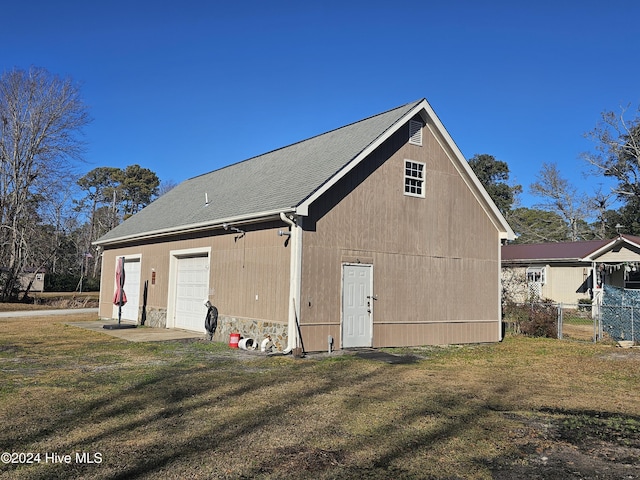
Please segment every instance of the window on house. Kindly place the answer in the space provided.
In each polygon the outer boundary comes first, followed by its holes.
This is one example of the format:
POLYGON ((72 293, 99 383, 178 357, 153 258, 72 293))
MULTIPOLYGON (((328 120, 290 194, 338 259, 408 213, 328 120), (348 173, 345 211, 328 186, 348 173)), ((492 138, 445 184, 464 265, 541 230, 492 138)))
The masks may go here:
POLYGON ((409 142, 412 144, 422 146, 422 130, 423 124, 419 121, 411 120, 409 123, 409 142))
POLYGON ((405 195, 411 196, 422 197, 424 198, 424 184, 425 164, 408 160, 405 160, 404 191, 405 195))
POLYGON ((539 283, 544 285, 546 282, 546 271, 545 267, 528 267, 526 272, 527 282, 530 283, 539 283))

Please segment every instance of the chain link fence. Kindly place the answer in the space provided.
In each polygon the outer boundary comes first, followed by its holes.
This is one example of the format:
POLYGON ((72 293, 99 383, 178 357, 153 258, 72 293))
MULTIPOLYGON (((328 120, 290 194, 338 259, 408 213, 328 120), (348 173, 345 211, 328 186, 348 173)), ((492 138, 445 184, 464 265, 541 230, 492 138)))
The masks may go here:
POLYGON ((512 304, 509 308, 505 308, 503 317, 508 329, 516 333, 525 333, 569 340, 594 342, 601 341, 621 341, 640 342, 640 308, 636 306, 620 305, 600 305, 594 306, 588 303, 571 304, 559 303, 533 303, 512 304), (525 330, 532 322, 536 322, 534 332, 525 330))
POLYGON ((565 304, 561 303, 556 305, 558 313, 557 319, 558 331, 558 339, 564 339, 595 342, 602 339, 601 326, 597 309, 590 304, 565 304))
POLYGON ((635 342, 640 341, 640 308, 635 306, 617 305, 601 305, 599 319, 603 337, 609 337, 618 342, 627 341, 635 342))
MULTIPOLYGON (((537 301, 516 304, 512 303, 503 305, 503 319, 514 332, 537 336, 595 342, 602 341, 627 342, 631 345, 640 344, 640 289, 625 289, 609 285, 594 290, 593 300, 585 299, 583 303, 572 304, 537 301)), ((529 298, 540 298, 533 296, 529 298)))
POLYGON ((528 302, 528 303, 513 304, 504 310, 503 319, 506 323, 508 329, 515 333, 524 333, 532 335, 543 336, 568 340, 574 340, 586 342, 595 342, 602 339, 602 329, 599 315, 594 314, 591 304, 581 304, 528 302))

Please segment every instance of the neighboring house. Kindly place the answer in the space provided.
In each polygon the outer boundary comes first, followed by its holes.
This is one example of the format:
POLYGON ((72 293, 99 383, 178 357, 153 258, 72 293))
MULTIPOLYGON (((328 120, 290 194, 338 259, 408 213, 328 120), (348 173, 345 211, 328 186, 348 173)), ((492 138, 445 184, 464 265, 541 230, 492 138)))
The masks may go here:
POLYGON ((401 346, 490 342, 501 340, 500 285, 500 243, 515 236, 426 100, 420 100, 268 153, 186 180, 94 243, 103 248, 100 317, 117 318, 117 308, 112 304, 117 257, 125 256, 127 302, 121 318, 155 326, 203 331, 207 299, 219 309, 218 329, 213 339, 227 341, 232 330, 260 342, 268 333, 279 348, 288 351, 300 345, 307 351, 325 351, 333 339, 333 348, 401 346))
POLYGON ((527 282, 527 292, 530 297, 547 298, 560 303, 575 304, 582 298, 593 298, 594 291, 601 290, 602 284, 631 289, 640 289, 640 237, 621 234, 613 239, 558 243, 526 244, 511 244, 502 246, 502 264, 504 272, 515 271, 527 282))
POLYGON ((39 269, 32 267, 28 267, 23 270, 19 276, 20 291, 26 291, 28 288, 30 292, 44 292, 45 277, 46 271, 43 267, 39 269))
MULTIPOLYGON (((17 276, 17 288, 19 292, 24 292, 28 290, 31 292, 44 292, 46 268, 25 267, 17 276)), ((0 267, 0 274, 8 274, 9 269, 5 267, 0 267)))

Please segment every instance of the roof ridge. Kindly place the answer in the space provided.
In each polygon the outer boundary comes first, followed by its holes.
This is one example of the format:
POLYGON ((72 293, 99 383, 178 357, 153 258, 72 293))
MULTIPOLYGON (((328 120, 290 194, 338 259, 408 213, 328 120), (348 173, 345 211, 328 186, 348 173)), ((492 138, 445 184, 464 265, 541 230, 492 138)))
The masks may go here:
MULTIPOLYGON (((399 130, 408 119, 415 114, 433 115, 433 120, 439 122, 425 98, 401 105, 299 141, 185 180, 136 214, 98 239, 98 245, 133 239, 150 232, 159 235, 172 234, 184 227, 193 228, 203 228, 222 222, 244 220, 268 213, 287 211, 295 211, 303 216, 307 215, 309 204, 329 186, 331 179, 339 180, 388 137, 399 130)), ((451 141, 445 134, 445 142, 451 141)), ((460 153, 458 157, 462 163, 463 159, 460 153)), ((437 128, 443 128, 436 123, 437 128)))
POLYGON ((335 132, 389 113, 395 110, 400 110, 412 105, 416 106, 423 101, 425 101, 425 98, 419 100, 407 103, 367 117, 315 135, 269 151, 265 152, 259 154, 221 167, 186 179, 185 181, 193 180, 210 174, 216 172, 224 170, 238 165, 294 146, 335 132))

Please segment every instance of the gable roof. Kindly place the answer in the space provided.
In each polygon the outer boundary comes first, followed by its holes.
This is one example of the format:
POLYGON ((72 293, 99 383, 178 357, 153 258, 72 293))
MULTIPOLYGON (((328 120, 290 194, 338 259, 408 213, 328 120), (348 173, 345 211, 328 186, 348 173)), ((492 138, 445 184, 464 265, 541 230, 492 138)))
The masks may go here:
POLYGON ((502 262, 531 261, 579 261, 590 253, 606 244, 611 240, 594 240, 588 241, 557 243, 523 244, 516 244, 504 245, 502 248, 502 262))
POLYGON ((640 245, 640 237, 628 235, 621 235, 613 239, 594 240, 588 241, 529 244, 512 244, 502 246, 502 262, 507 264, 514 263, 539 262, 547 261, 552 262, 590 262, 605 252, 613 248, 616 244, 625 243, 640 245))
POLYGON ((426 100, 422 99, 308 139, 184 181, 96 241, 96 245, 106 245, 135 239, 155 237, 218 227, 226 223, 247 222, 258 219, 278 216, 280 212, 307 215, 309 205, 332 185, 345 175, 384 141, 419 113, 424 120, 430 119, 453 153, 458 168, 465 172, 463 176, 504 238, 514 238, 513 232, 472 171, 426 100))
POLYGON ((620 235, 606 244, 584 256, 583 261, 592 261, 596 259, 605 253, 614 249, 623 244, 633 247, 636 249, 640 249, 640 237, 629 235, 620 234, 620 235))

